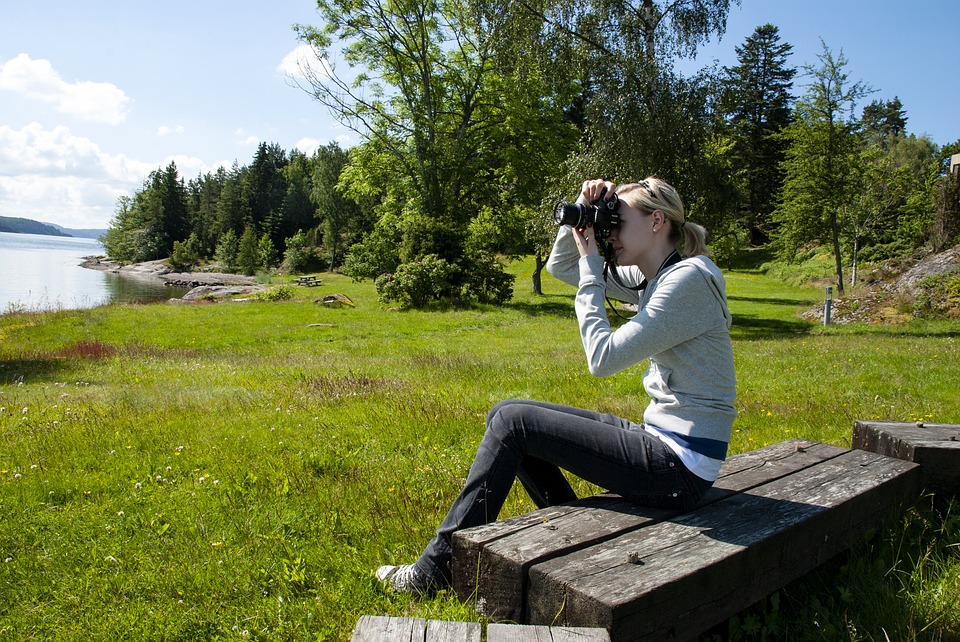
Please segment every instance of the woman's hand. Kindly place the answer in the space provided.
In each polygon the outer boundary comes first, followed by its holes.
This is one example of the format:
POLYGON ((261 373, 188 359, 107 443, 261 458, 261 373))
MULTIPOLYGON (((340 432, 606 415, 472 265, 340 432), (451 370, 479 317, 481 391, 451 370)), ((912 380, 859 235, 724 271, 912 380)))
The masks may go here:
POLYGON ((588 228, 582 229, 574 228, 573 233, 573 237, 579 251, 581 257, 592 255, 598 255, 599 251, 597 243, 593 233, 593 228, 588 228))
MULTIPOLYGON (((581 191, 581 195, 588 203, 592 203, 601 197, 606 189, 605 199, 613 195, 616 184, 612 182, 599 179, 592 179, 584 182, 581 191)), ((599 254, 598 245, 592 228, 589 227, 584 229, 574 229, 574 239, 580 253, 581 257, 599 254)))
POLYGON ((615 183, 601 179, 592 179, 584 182, 582 186, 581 193, 588 203, 592 203, 600 198, 601 194, 605 190, 604 200, 609 200, 612 196, 616 187, 615 183))

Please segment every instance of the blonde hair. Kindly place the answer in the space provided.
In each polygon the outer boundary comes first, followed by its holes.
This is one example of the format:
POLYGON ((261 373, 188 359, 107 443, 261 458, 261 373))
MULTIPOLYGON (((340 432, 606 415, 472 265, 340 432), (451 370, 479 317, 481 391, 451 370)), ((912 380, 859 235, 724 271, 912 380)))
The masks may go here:
POLYGON ((649 177, 639 182, 620 185, 616 191, 620 199, 629 205, 645 214, 649 214, 656 210, 661 210, 670 224, 670 238, 678 247, 682 255, 689 257, 709 254, 706 242, 706 230, 701 226, 686 220, 682 201, 674 188, 666 182, 654 177, 649 177))

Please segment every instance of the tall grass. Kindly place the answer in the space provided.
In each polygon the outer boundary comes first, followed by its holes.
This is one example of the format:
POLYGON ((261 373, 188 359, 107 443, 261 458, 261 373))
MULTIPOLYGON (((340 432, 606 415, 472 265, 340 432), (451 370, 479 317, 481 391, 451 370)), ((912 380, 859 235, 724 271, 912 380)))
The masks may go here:
MULTIPOLYGON (((568 287, 547 278, 543 297, 529 294, 530 262, 511 266, 519 275, 514 302, 504 307, 442 312, 393 312, 378 303, 373 285, 328 275, 321 290, 294 287, 294 301, 174 305, 121 305, 78 311, 0 315, 0 639, 347 639, 359 616, 368 612, 479 621, 471 606, 444 595, 424 602, 380 591, 371 575, 377 564, 413 560, 463 483, 489 407, 504 397, 536 398, 640 417, 646 401, 638 370, 603 380, 586 374, 568 287), (314 297, 335 292, 349 296, 357 307, 336 309, 312 302, 314 297)), ((797 436, 848 446, 854 419, 960 422, 958 324, 929 322, 893 327, 823 327, 802 321, 797 313, 814 305, 819 292, 791 287, 751 271, 736 271, 728 278, 739 383, 738 416, 733 453, 797 436)), ((919 507, 892 528, 876 534, 842 563, 827 568, 728 623, 722 636, 757 640, 800 627, 815 638, 885 639, 957 639, 960 617, 951 609, 960 598, 959 519, 919 507)), ((512 493, 505 515, 534 509, 522 492, 512 493)))

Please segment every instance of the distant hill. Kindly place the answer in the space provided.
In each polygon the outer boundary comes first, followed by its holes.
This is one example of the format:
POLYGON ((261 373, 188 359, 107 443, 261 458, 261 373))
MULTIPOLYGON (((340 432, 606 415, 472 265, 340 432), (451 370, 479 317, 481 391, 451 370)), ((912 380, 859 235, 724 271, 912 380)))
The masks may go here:
POLYGON ((66 228, 56 224, 41 222, 29 219, 13 217, 0 217, 0 232, 20 233, 67 237, 98 239, 106 233, 107 229, 78 229, 66 228))
POLYGON ((53 223, 45 223, 45 224, 55 228, 71 236, 81 238, 98 239, 104 235, 108 229, 71 228, 66 228, 53 223))
POLYGON ((29 219, 9 217, 0 217, 0 232, 6 232, 32 234, 67 237, 71 235, 53 226, 29 219))

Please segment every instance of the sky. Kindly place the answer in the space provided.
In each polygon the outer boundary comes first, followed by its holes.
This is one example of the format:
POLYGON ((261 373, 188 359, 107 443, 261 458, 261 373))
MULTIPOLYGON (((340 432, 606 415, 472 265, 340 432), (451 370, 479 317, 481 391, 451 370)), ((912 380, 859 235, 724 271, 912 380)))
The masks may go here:
MULTIPOLYGON (((307 153, 333 141, 346 148, 361 141, 356 133, 339 125, 327 110, 295 83, 299 46, 293 24, 321 25, 313 0, 202 0, 154 2, 92 0, 82 3, 59 0, 12 1, 4 4, 0 21, 0 216, 23 217, 73 228, 107 228, 120 198, 139 189, 150 172, 174 162, 186 180, 231 164, 249 165, 260 142, 276 143, 288 151, 297 148, 307 153)), ((732 7, 725 35, 703 47, 695 60, 678 63, 680 70, 692 71, 715 62, 728 67, 736 63, 735 49, 762 23, 777 25, 782 42, 792 44, 791 66, 817 65, 825 43, 835 55, 843 52, 851 81, 864 81, 876 91, 865 101, 900 99, 907 113, 907 132, 927 136, 940 146, 960 139, 960 88, 955 51, 960 43, 960 4, 952 0, 920 0, 914 3, 885 0, 746 0, 732 7)), ((802 94, 805 78, 797 77, 793 94, 802 94)))

